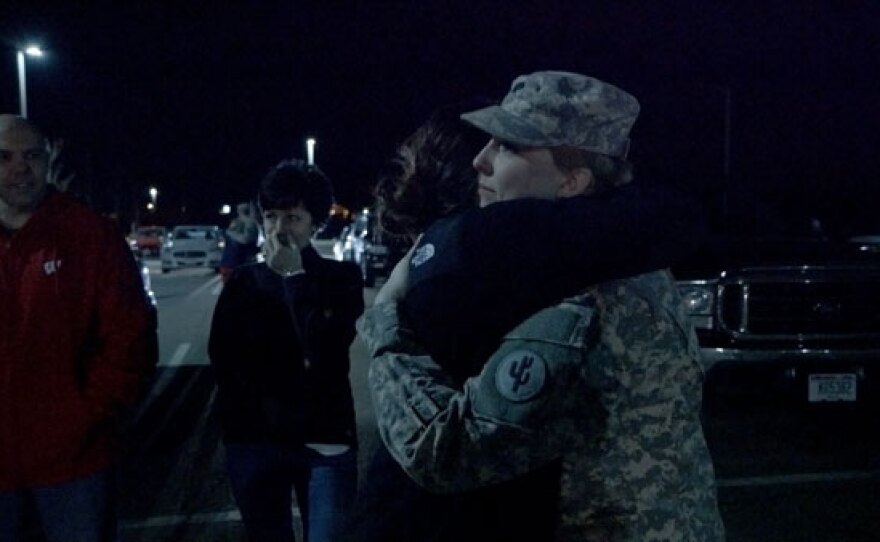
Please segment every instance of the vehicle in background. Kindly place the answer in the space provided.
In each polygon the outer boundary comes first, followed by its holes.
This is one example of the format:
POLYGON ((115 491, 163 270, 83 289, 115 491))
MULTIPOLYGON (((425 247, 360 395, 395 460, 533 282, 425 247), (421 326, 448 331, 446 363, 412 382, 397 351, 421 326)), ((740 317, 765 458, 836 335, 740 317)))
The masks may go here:
POLYGON ((159 226, 143 226, 136 229, 129 243, 144 256, 150 256, 155 257, 160 255, 162 245, 164 241, 167 231, 165 227, 159 226))
POLYGON ((378 278, 387 278, 394 266, 405 253, 408 248, 381 231, 377 224, 376 215, 366 208, 352 223, 344 239, 338 240, 334 251, 339 259, 356 262, 362 270, 365 286, 373 288, 378 278))
POLYGON ((149 269, 144 259, 143 253, 132 245, 132 253, 141 276, 142 281, 145 293, 151 304, 155 308, 157 305, 155 295, 151 287, 151 279, 149 269))
POLYGON ((351 223, 350 219, 339 214, 332 214, 324 224, 315 233, 312 237, 311 243, 319 254, 323 257, 328 258, 334 258, 334 246, 337 239, 343 230, 351 223))
POLYGON ((334 241, 333 250, 333 257, 338 261, 353 261, 353 256, 351 240, 349 235, 354 225, 350 224, 343 228, 339 235, 334 241))
POLYGON ((848 242, 856 245, 858 250, 866 252, 880 253, 880 235, 858 235, 849 238, 848 242))
POLYGON ((222 233, 219 227, 212 225, 180 225, 173 228, 166 238, 161 250, 161 273, 167 273, 174 269, 197 267, 213 268, 215 272, 219 271, 220 260, 225 243, 222 233))
POLYGON ((780 402, 788 407, 824 408, 880 405, 880 276, 880 252, 874 236, 835 236, 812 228, 805 232, 776 232, 763 228, 749 234, 717 233, 690 262, 672 269, 696 329, 706 372, 705 399, 709 410, 735 405, 759 405, 780 402))
POLYGON ((343 257, 347 261, 351 261, 360 265, 363 258, 365 244, 367 243, 374 224, 374 216, 370 214, 369 210, 365 209, 362 213, 356 216, 347 233, 344 243, 343 257))

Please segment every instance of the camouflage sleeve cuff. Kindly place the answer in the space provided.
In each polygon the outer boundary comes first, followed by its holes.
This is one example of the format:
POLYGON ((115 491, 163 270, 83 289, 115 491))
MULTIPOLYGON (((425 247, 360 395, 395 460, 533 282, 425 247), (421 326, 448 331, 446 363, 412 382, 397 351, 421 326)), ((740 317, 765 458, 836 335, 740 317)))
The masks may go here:
POLYGON ((403 320, 397 303, 381 303, 366 310, 356 323, 357 329, 365 343, 371 356, 375 358, 389 352, 405 353, 418 355, 426 353, 424 347, 417 342, 413 330, 407 326, 403 320))

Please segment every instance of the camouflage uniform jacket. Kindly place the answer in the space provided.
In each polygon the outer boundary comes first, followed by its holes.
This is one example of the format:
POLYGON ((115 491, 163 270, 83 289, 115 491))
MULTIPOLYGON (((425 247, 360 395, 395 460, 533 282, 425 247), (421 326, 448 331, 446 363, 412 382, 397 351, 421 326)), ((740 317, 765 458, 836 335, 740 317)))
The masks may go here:
POLYGON ((610 282, 533 315, 507 334, 480 374, 458 388, 418 344, 398 317, 396 304, 381 304, 369 309, 357 324, 373 356, 369 377, 381 437, 395 459, 415 481, 434 492, 455 492, 508 480, 558 457, 564 460, 560 514, 555 540, 648 541, 723 541, 724 531, 717 505, 713 467, 699 419, 703 375, 696 338, 669 272, 661 271, 610 282))

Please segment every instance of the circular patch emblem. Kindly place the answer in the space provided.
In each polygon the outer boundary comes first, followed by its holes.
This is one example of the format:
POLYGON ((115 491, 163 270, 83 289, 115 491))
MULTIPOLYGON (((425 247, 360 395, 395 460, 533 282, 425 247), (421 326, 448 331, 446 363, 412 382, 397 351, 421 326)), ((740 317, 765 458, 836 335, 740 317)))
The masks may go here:
POLYGON ((411 260, 411 264, 413 267, 417 267, 423 264, 435 255, 435 248, 432 243, 428 243, 418 248, 414 253, 411 260))
POLYGON ((537 353, 527 350, 517 350, 508 354, 499 362, 495 374, 495 380, 496 388, 503 397, 511 401, 518 402, 528 401, 537 395, 543 388, 547 379, 547 373, 546 362, 537 353))

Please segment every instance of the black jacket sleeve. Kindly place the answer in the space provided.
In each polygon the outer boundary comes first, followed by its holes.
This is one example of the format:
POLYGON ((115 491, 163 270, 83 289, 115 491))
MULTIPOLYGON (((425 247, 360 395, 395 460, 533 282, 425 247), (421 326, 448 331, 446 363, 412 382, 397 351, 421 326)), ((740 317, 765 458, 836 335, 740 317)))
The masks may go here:
POLYGON ((519 284, 532 284, 536 281, 560 280, 569 289, 673 266, 694 253, 707 236, 706 221, 700 206, 684 195, 665 188, 632 184, 595 196, 582 196, 550 201, 529 199, 497 203, 464 216, 461 223, 460 238, 463 244, 463 256, 476 273, 488 276, 513 273, 519 284))
POLYGON ((597 283, 669 267, 696 251, 707 235, 701 208, 684 196, 659 187, 629 185, 598 195, 552 200, 526 199, 502 202, 449 217, 432 224, 421 238, 412 260, 403 312, 434 358, 458 380, 476 373, 480 366, 462 366, 457 359, 485 359, 496 348, 501 336, 530 314, 597 283))

